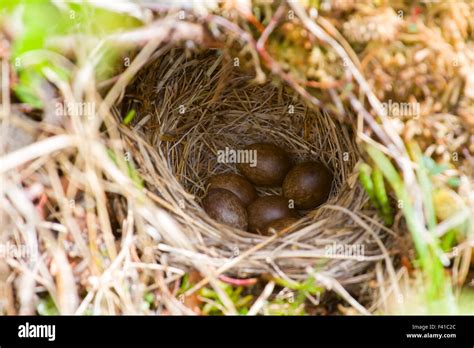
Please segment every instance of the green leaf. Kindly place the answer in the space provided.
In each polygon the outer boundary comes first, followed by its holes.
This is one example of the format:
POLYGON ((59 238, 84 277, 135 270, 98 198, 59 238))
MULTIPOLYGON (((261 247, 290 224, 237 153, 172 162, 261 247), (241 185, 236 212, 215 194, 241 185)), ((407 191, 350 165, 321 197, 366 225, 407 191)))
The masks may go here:
POLYGON ((39 315, 45 316, 58 315, 59 315, 59 312, 51 296, 48 294, 45 298, 41 299, 38 304, 36 309, 39 315))
POLYGON ((411 142, 407 145, 413 159, 418 165, 416 169, 416 174, 422 191, 423 197, 423 205, 427 220, 427 225, 430 231, 433 231, 437 223, 435 210, 433 200, 433 187, 429 173, 429 169, 426 164, 429 163, 433 166, 433 163, 439 171, 440 169, 432 159, 428 157, 423 155, 419 146, 416 142, 411 142))
POLYGON ((402 178, 388 157, 378 149, 371 145, 367 145, 366 150, 369 155, 377 166, 378 166, 393 189, 397 197, 402 202, 402 210, 416 249, 424 277, 425 283, 427 304, 432 312, 437 313, 454 313, 457 309, 453 301, 454 296, 451 287, 450 279, 445 274, 444 268, 439 257, 442 252, 440 247, 438 238, 433 238, 436 240, 430 243, 424 236, 426 230, 414 210, 408 191, 402 178))
POLYGON ((377 203, 374 190, 374 185, 371 177, 372 169, 368 164, 364 163, 363 163, 358 166, 359 171, 359 175, 358 178, 361 185, 364 189, 368 195, 373 204, 376 205, 377 203))
POLYGON ((133 120, 136 115, 136 111, 133 109, 129 111, 125 117, 122 122, 124 125, 128 125, 133 120))
POLYGON ((119 168, 123 168, 125 163, 127 169, 127 173, 128 175, 132 180, 135 184, 140 189, 144 187, 144 182, 143 180, 136 169, 134 168, 133 163, 122 158, 120 159, 120 163, 114 152, 110 149, 108 149, 107 152, 109 156, 112 160, 119 168))
POLYGON ((29 105, 34 108, 39 109, 43 108, 43 104, 41 101, 37 96, 35 91, 31 86, 24 84, 19 84, 15 86, 14 85, 13 90, 15 94, 20 100, 20 101, 29 105))
POLYGON ((438 164, 430 157, 423 155, 422 158, 424 165, 428 171, 430 175, 431 175, 435 176, 440 174, 445 171, 448 167, 447 165, 443 164, 438 164))
POLYGON ((382 216, 384 220, 385 225, 390 226, 393 224, 393 216, 389 200, 386 192, 385 185, 382 173, 379 168, 375 168, 372 174, 372 178, 374 185, 374 192, 378 203, 380 208, 379 209, 382 216))
POLYGON ((459 232, 455 229, 450 229, 443 237, 441 243, 441 248, 446 252, 450 250, 452 248, 456 241, 456 237, 458 233, 459 232))
POLYGON ((451 177, 447 180, 447 184, 451 187, 454 188, 458 188, 460 185, 460 178, 458 177, 451 177))

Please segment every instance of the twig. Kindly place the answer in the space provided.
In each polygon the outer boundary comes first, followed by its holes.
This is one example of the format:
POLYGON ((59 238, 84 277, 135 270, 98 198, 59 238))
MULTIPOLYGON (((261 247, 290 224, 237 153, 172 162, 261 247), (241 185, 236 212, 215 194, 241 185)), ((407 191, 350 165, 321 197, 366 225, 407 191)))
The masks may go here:
POLYGON ((258 314, 265 304, 267 300, 271 295, 273 291, 275 284, 273 281, 269 281, 266 285, 264 289, 258 298, 249 310, 247 314, 247 315, 251 316, 256 315, 258 314))
POLYGON ((354 299, 345 289, 338 281, 333 278, 327 276, 320 273, 316 273, 313 269, 309 268, 307 271, 309 275, 314 277, 314 279, 324 285, 327 289, 335 291, 337 293, 344 299, 353 307, 360 313, 366 315, 370 315, 371 313, 367 311, 367 309, 354 299))
POLYGON ((229 277, 225 275, 222 274, 217 278, 223 282, 236 286, 251 286, 256 284, 258 280, 257 278, 253 278, 241 279, 229 277))
POLYGON ((0 158, 0 173, 4 173, 25 163, 38 157, 46 155, 52 152, 64 149, 64 148, 77 146, 78 140, 76 136, 70 135, 57 135, 34 143, 13 152, 7 154, 0 158))

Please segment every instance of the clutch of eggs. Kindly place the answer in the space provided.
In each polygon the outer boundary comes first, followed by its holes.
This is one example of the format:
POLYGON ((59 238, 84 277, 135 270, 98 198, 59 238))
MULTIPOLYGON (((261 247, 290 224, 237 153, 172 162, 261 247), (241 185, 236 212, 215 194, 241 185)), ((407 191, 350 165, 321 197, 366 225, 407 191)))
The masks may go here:
POLYGON ((212 177, 208 183, 208 194, 203 200, 203 207, 210 217, 221 223, 243 230, 263 234, 275 233, 297 222, 299 214, 293 207, 303 210, 312 209, 324 203, 328 198, 332 188, 333 176, 329 169, 321 163, 314 161, 307 161, 291 166, 290 156, 281 148, 271 143, 255 143, 245 147, 244 150, 256 151, 256 163, 238 163, 237 167, 242 175, 231 173, 219 174, 212 177), (271 195, 259 197, 253 185, 264 187, 275 187, 282 186, 283 196, 271 195))

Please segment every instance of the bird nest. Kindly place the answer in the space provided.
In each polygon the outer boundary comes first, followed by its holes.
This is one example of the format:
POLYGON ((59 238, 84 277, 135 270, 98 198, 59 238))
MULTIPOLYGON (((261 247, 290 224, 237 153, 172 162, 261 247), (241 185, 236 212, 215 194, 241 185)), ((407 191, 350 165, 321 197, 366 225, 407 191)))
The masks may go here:
MULTIPOLYGON (((264 83, 256 83, 254 74, 245 70, 225 49, 191 50, 178 48, 167 48, 156 53, 138 72, 127 88, 121 102, 122 116, 133 110, 137 113, 128 127, 121 127, 125 147, 138 170, 148 194, 158 206, 170 214, 179 225, 180 237, 148 233, 159 242, 152 249, 170 265, 210 267, 237 277, 261 274, 270 274, 287 279, 306 279, 310 271, 345 284, 363 282, 368 276, 365 272, 373 262, 382 259, 379 243, 385 232, 377 220, 375 212, 363 210, 368 199, 356 180, 355 166, 359 158, 353 125, 340 123, 329 113, 311 106, 276 77, 264 83), (218 153, 237 151, 246 145, 256 142, 271 142, 284 148, 295 162, 306 160, 316 160, 325 164, 334 173, 334 182, 329 199, 324 205, 308 212, 294 225, 270 236, 264 236, 236 229, 219 223, 210 218, 201 206, 201 199, 206 195, 208 178, 219 173, 236 172, 235 163, 218 160, 218 153)), ((259 195, 280 194, 280 189, 258 188, 259 195)), ((157 231, 164 229, 158 219, 153 229, 157 231)))

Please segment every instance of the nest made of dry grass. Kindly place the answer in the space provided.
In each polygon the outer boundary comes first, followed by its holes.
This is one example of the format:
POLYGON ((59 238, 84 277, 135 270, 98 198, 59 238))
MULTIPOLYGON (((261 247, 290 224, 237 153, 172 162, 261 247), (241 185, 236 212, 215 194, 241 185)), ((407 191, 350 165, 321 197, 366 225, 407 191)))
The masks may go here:
MULTIPOLYGON (((378 4, 337 1, 331 9, 321 7, 320 15, 297 2, 268 5, 261 34, 255 35, 244 12, 230 18, 208 11, 190 14, 183 21, 175 8, 165 12, 151 4, 143 4, 144 27, 106 37, 106 42, 133 49, 136 55, 126 54, 131 64, 111 79, 97 83, 94 71, 96 59, 65 60, 61 54, 45 55, 73 74, 69 84, 50 71, 41 95, 45 108, 37 112, 13 99, 9 93, 15 82, 16 72, 6 52, 2 50, 2 90, 0 178, 0 203, 1 241, 28 247, 29 255, 0 259, 0 314, 35 314, 39 300, 49 296, 61 314, 132 314, 195 314, 177 299, 182 276, 192 268, 205 277, 187 295, 209 283, 219 297, 224 313, 238 313, 217 279, 226 272, 241 274, 269 272, 285 280, 314 276, 316 282, 334 290, 360 313, 372 312, 380 307, 387 314, 391 293, 400 300, 399 279, 411 285, 405 266, 395 273, 390 256, 398 257, 402 252, 384 236, 386 230, 376 221, 374 212, 362 210, 366 198, 351 172, 358 156, 351 131, 357 117, 357 139, 380 149, 396 163, 414 205, 416 219, 422 227, 426 221, 415 169, 404 143, 422 133, 426 140, 425 153, 450 157, 453 150, 464 154, 460 192, 472 208, 472 136, 462 124, 472 125, 472 82, 469 73, 472 69, 472 6, 460 3, 423 5, 433 19, 425 26, 422 19, 406 15, 401 26, 394 20, 388 33, 373 32, 367 45, 343 30, 348 20, 361 28, 369 28, 378 4), (214 166, 212 153, 221 146, 243 143, 263 134, 288 147, 296 156, 314 156, 338 171, 337 184, 329 202, 303 219, 296 229, 278 236, 262 237, 222 227, 207 217, 199 207, 207 175, 234 167, 214 166), (392 96, 384 90, 401 79, 402 91, 419 90, 425 122, 389 119, 382 111, 379 99, 392 96), (220 47, 235 39, 244 47, 255 73, 247 73, 229 66, 225 51, 213 51, 197 56, 170 47, 201 45, 210 39, 220 47), (376 277, 381 297, 367 300, 374 307, 366 309, 347 294, 348 285, 376 277), (367 258, 358 260, 320 254, 331 241, 342 243, 364 243, 367 258), (314 105, 325 105, 334 115, 308 108, 287 89, 269 82, 263 85, 252 84, 251 77, 261 82, 266 73, 283 81, 314 105), (279 39, 268 40, 281 27, 289 9, 296 15, 288 34, 279 38, 297 37, 279 51, 279 39), (54 112, 56 102, 92 104, 80 114, 72 110, 58 119, 54 112), (131 127, 122 124, 121 105, 138 110, 138 116, 131 127), (375 275, 368 266, 384 254, 389 278, 384 277, 384 262, 376 262, 375 275), (443 80, 450 86, 434 84, 435 89, 425 88, 426 76, 435 82, 443 80), (224 113, 226 96, 231 99, 236 114, 224 113), (145 294, 154 294, 154 308, 144 306, 145 294), (287 108, 290 103, 296 107, 290 128, 287 108), (457 52, 459 70, 447 64, 457 52), (119 100, 131 78, 136 75, 121 104, 119 100), (362 17, 358 14, 362 6, 374 9, 362 17), (430 57, 428 66, 418 63, 417 57, 430 57), (420 32, 414 35, 408 28, 415 21, 420 32), (348 163, 340 159, 345 150, 350 154, 348 163), (349 122, 350 126, 337 124, 332 117, 349 122), (211 119, 213 112, 221 112, 221 120, 211 119), (311 52, 298 49, 307 43, 311 52), (345 286, 329 281, 333 276, 345 286), (212 137, 225 130, 226 137, 212 137), (254 127, 244 132, 241 124, 254 127), (185 105, 183 115, 175 108, 185 105), (457 108, 445 107, 452 101, 457 108)), ((464 242, 464 251, 454 258, 453 274, 459 274, 460 284, 466 279, 466 253, 471 246, 464 242)), ((81 54, 86 37, 66 37, 64 55, 81 54)), ((269 282, 248 313, 261 313, 262 304, 273 295, 275 281, 269 282)), ((399 236, 407 235, 400 210, 391 229, 399 236)), ((103 40, 91 42, 92 52, 102 52, 103 40)), ((414 257, 411 239, 407 237, 407 255, 414 257)), ((376 11, 378 20, 393 13, 376 11)), ((412 5, 403 3, 404 14, 408 14, 412 5)))
MULTIPOLYGON (((240 254, 260 245, 259 249, 241 260, 227 271, 240 276, 268 273, 293 279, 305 279, 309 268, 318 270, 344 283, 359 282, 371 275, 361 274, 371 263, 384 258, 375 239, 384 238, 383 229, 376 222, 374 212, 362 209, 368 199, 355 180, 354 168, 359 156, 351 126, 339 124, 330 114, 307 106, 292 91, 281 84, 269 82, 262 85, 257 84, 219 49, 195 53, 180 49, 171 49, 151 62, 140 71, 132 84, 127 88, 122 106, 124 114, 133 108, 138 112, 131 129, 125 132, 125 140, 148 189, 162 199, 158 203, 176 219, 194 250, 179 249, 177 245, 170 245, 173 249, 168 255, 169 262, 191 266, 198 259, 209 266, 221 267, 240 254), (308 213, 294 226, 280 236, 266 237, 235 229, 213 221, 200 207, 200 199, 206 194, 206 182, 213 174, 236 171, 234 164, 217 163, 217 150, 238 149, 247 144, 260 141, 271 142, 284 147, 296 162, 309 159, 321 161, 333 170, 335 179, 330 198, 326 204, 308 213), (364 255, 347 255, 327 252, 336 245, 364 247, 364 255)), ((259 194, 282 193, 277 189, 259 189, 259 194)))

